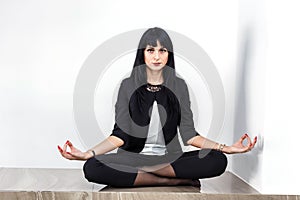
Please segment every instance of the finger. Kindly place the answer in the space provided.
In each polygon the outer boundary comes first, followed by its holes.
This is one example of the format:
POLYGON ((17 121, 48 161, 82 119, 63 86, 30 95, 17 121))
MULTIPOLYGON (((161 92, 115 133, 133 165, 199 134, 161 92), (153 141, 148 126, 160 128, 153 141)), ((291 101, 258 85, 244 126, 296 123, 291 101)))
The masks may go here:
POLYGON ((65 158, 67 158, 66 155, 67 153, 63 151, 63 150, 59 145, 58 147, 59 151, 61 155, 65 158))
POLYGON ((63 148, 63 152, 66 152, 67 148, 67 145, 68 141, 64 144, 63 148))
POLYGON ((64 153, 62 148, 58 145, 58 149, 61 155, 65 158, 68 158, 64 155, 66 154, 64 153))
POLYGON ((57 146, 60 153, 63 153, 63 150, 59 145, 57 146))
POLYGON ((247 147, 251 147, 252 144, 251 139, 248 135, 249 134, 246 134, 247 142, 247 147))
POLYGON ((76 154, 75 152, 75 154, 71 152, 67 152, 65 153, 73 157, 77 157, 76 154))
POLYGON ((70 152, 66 152, 69 156, 74 157, 74 155, 70 152))
POLYGON ((64 156, 66 158, 70 160, 74 160, 74 156, 71 154, 69 153, 71 152, 66 152, 64 156))
POLYGON ((75 148, 72 143, 71 143, 68 139, 67 144, 70 148, 72 152, 73 148, 74 150, 75 148))
POLYGON ((251 148, 251 149, 254 148, 254 147, 257 142, 257 136, 256 136, 253 141, 251 148))
POLYGON ((63 157, 70 160, 74 160, 75 157, 72 153, 68 152, 63 152, 61 153, 63 157))
POLYGON ((246 132, 244 135, 242 135, 239 141, 241 144, 243 141, 247 136, 246 132))
POLYGON ((248 148, 249 146, 249 137, 247 133, 246 133, 240 138, 239 142, 242 147, 244 147, 248 148), (243 143, 246 138, 247 138, 247 144, 246 147, 243 143))

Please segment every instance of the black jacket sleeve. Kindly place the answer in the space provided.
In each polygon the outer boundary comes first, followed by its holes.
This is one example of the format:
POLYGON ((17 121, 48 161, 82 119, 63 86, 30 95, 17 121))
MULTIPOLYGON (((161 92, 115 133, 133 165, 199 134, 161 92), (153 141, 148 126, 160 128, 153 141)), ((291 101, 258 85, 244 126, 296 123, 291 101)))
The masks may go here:
POLYGON ((180 107, 181 115, 179 127, 179 131, 182 139, 185 145, 187 145, 187 141, 193 137, 197 135, 199 135, 199 133, 197 133, 194 127, 193 114, 190 107, 190 101, 188 88, 184 80, 181 79, 181 83, 179 85, 180 89, 179 94, 180 92, 180 107))
POLYGON ((126 91, 125 81, 123 80, 121 83, 118 93, 117 102, 116 100, 115 109, 115 124, 111 135, 114 136, 115 136, 123 140, 124 142, 123 146, 126 146, 128 142, 128 134, 125 132, 129 131, 129 125, 128 127, 130 120, 128 117, 129 117, 128 106, 129 101, 127 96, 126 91))

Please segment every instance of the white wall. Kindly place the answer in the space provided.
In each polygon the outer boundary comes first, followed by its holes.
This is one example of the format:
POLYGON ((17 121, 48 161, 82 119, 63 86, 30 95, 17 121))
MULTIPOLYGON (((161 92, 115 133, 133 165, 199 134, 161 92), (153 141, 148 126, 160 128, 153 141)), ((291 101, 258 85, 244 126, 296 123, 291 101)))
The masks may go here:
POLYGON ((241 133, 247 133, 252 139, 256 136, 258 136, 258 142, 254 150, 245 154, 232 156, 232 171, 240 177, 260 191, 262 190, 262 155, 264 136, 263 128, 264 116, 264 104, 265 90, 264 86, 265 82, 266 66, 266 22, 265 5, 264 1, 258 0, 246 0, 242 1, 239 1, 239 13, 238 38, 237 36, 238 44, 236 71, 236 96, 234 105, 235 105, 234 111, 235 115, 233 135, 234 142, 241 137, 241 133))
POLYGON ((263 168, 263 192, 268 193, 272 192, 279 193, 300 194, 299 183, 300 178, 299 169, 300 164, 299 147, 300 136, 299 131, 300 96, 299 92, 300 78, 299 80, 300 66, 299 55, 300 37, 299 39, 300 32, 299 21, 300 15, 299 11, 300 5, 298 1, 267 1, 268 45, 267 56, 266 91, 264 132, 265 136, 264 161, 263 168))
POLYGON ((246 155, 234 156, 232 163, 232 171, 263 193, 270 194, 300 194, 298 179, 300 179, 299 168, 300 161, 298 153, 298 149, 300 137, 298 133, 299 115, 300 110, 299 101, 300 100, 299 89, 300 82, 299 75, 299 68, 300 64, 299 59, 300 34, 299 19, 300 18, 298 1, 252 1, 240 1, 240 13, 239 31, 240 57, 237 63, 237 83, 235 110, 236 115, 234 138, 236 139, 237 135, 236 131, 241 131, 249 132, 252 136, 259 135, 259 143, 256 149, 246 155))
MULTIPOLYGON (((228 143, 232 142, 234 83, 237 40, 237 25, 238 5, 237 1, 226 2, 221 0, 205 1, 191 1, 187 4, 179 1, 166 1, 154 0, 150 2, 134 1, 80 1, 76 0, 56 1, 33 1, 1 1, 0 6, 0 116, 0 167, 9 167, 80 168, 83 162, 74 162, 61 159, 56 147, 58 143, 62 145, 68 138, 79 148, 83 150, 86 148, 80 140, 73 117, 73 93, 75 81, 82 64, 91 52, 102 43, 113 36, 129 30, 158 26, 181 33, 198 43, 212 59, 218 69, 224 84, 226 96, 226 119, 220 141, 228 143)), ((123 64, 132 66, 132 62, 123 64)))

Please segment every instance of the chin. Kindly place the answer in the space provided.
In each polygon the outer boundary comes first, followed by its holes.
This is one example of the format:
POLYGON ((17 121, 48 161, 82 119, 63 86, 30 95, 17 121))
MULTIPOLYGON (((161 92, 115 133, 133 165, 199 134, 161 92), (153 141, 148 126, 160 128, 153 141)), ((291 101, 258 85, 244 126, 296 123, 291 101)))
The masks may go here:
POLYGON ((165 67, 163 66, 147 66, 148 69, 152 71, 160 71, 165 67))

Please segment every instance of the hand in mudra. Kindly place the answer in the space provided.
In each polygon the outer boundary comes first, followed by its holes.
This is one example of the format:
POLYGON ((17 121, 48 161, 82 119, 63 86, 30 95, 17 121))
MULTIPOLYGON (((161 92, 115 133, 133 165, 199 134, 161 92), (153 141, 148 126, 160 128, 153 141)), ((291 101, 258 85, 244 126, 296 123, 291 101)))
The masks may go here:
POLYGON ((255 137, 253 141, 251 141, 251 138, 246 134, 244 134, 237 142, 232 145, 227 147, 226 150, 224 148, 224 152, 231 154, 236 153, 244 153, 252 150, 254 147, 257 141, 257 136, 255 137), (245 146, 243 143, 244 139, 245 141, 247 138, 247 143, 245 146))
POLYGON ((62 148, 58 145, 58 149, 62 156, 67 159, 72 160, 87 160, 90 156, 88 152, 83 152, 73 146, 73 144, 69 141, 67 141, 62 148), (70 152, 67 151, 67 147, 71 148, 70 149, 70 152))

